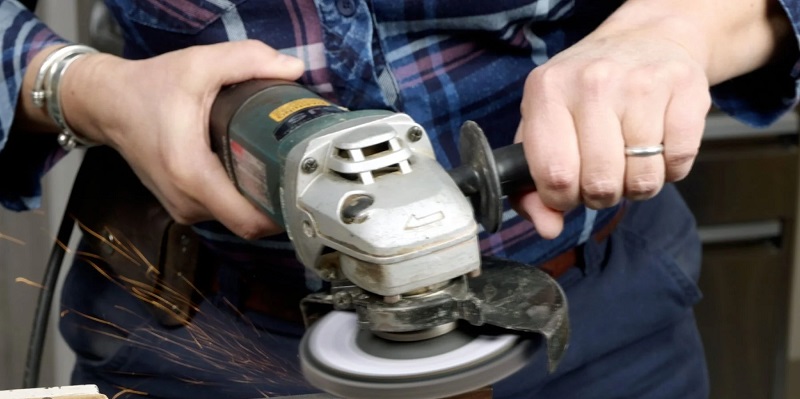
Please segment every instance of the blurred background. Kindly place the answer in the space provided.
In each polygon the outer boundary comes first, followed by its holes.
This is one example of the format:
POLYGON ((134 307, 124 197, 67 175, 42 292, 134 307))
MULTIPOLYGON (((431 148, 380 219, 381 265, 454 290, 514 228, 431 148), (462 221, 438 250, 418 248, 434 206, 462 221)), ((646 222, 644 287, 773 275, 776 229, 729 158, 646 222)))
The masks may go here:
MULTIPOLYGON (((797 147, 799 125, 797 114, 789 114, 767 129, 752 129, 712 110, 709 115, 704 143, 692 175, 678 186, 697 216, 704 245, 704 268, 700 284, 706 296, 696 310, 709 364, 712 386, 712 399, 800 399, 800 257, 795 249, 800 241, 797 229, 799 167, 797 147)), ((38 288, 17 280, 40 281, 82 153, 76 152, 60 163, 46 178, 44 205, 40 211, 19 214, 0 209, 0 390, 21 387, 38 288)), ((37 12, 53 29, 69 39, 86 43, 89 39, 89 21, 94 0, 41 0, 37 12)), ((40 386, 67 385, 74 357, 57 334, 57 307, 53 308, 40 386)))

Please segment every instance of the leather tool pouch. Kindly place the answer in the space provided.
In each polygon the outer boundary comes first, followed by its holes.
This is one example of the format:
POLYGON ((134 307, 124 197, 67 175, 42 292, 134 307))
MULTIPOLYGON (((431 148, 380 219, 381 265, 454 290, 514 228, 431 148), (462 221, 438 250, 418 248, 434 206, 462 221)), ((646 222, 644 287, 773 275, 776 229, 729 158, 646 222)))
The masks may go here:
POLYGON ((144 186, 118 153, 107 147, 98 147, 88 150, 73 187, 74 200, 70 213, 80 227, 91 254, 87 258, 91 263, 101 259, 113 273, 113 277, 123 284, 131 293, 147 305, 162 325, 171 327, 184 325, 191 321, 197 290, 196 279, 198 275, 197 264, 199 245, 198 238, 189 226, 176 223, 150 192, 144 186))

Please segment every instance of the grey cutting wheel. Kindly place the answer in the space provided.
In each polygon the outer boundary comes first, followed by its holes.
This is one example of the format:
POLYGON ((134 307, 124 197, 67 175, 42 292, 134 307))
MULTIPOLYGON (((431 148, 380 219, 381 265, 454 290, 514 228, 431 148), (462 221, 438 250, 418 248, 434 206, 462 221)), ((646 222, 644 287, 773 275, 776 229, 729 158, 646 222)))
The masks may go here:
POLYGON ((344 398, 359 399, 363 398, 402 399, 412 398, 427 399, 442 398, 472 391, 492 384, 516 372, 530 360, 536 350, 532 341, 512 334, 492 335, 482 335, 458 329, 439 337, 423 341, 411 342, 398 342, 388 341, 358 328, 356 313, 335 311, 328 314, 313 325, 301 341, 300 356, 304 376, 314 387, 344 398))

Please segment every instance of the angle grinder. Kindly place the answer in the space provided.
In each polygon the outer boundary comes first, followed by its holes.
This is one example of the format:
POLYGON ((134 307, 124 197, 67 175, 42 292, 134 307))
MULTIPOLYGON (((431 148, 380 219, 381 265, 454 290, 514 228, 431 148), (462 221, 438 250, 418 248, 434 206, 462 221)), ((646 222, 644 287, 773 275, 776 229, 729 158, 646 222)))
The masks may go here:
POLYGON ((460 141, 461 166, 447 171, 436 161, 433 148, 424 128, 407 115, 384 110, 349 110, 332 103, 294 82, 258 79, 222 89, 210 112, 212 144, 240 192, 286 229, 301 263, 331 284, 328 291, 310 295, 300 303, 308 329, 299 349, 304 375, 311 384, 330 393, 349 398, 441 398, 474 390, 491 384, 515 372, 530 360, 543 338, 552 372, 566 349, 569 332, 566 297, 556 281, 537 268, 507 260, 481 257, 477 235, 480 223, 487 232, 500 229, 504 195, 534 188, 520 144, 492 150, 479 126, 471 121, 462 126, 460 141))

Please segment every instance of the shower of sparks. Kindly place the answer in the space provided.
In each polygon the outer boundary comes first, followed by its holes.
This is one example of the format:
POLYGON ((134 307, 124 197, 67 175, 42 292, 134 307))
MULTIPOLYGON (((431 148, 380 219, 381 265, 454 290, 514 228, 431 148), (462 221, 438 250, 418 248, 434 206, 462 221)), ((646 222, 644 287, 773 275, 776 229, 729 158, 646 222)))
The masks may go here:
MULTIPOLYGON (((163 330, 150 325, 147 318, 129 309, 117 307, 117 311, 140 319, 142 323, 132 323, 140 326, 133 330, 128 330, 110 321, 69 309, 61 310, 61 317, 73 314, 90 322, 96 327, 85 325, 84 329, 122 341, 155 354, 165 361, 173 363, 187 370, 192 370, 214 376, 213 381, 182 379, 186 384, 215 386, 224 390, 234 384, 249 385, 257 397, 268 398, 273 394, 261 389, 273 382, 283 386, 288 382, 294 382, 299 386, 306 386, 305 381, 296 368, 284 365, 270 354, 262 336, 269 333, 260 330, 225 298, 222 305, 200 308, 200 304, 207 299, 193 283, 182 276, 183 282, 188 284, 200 300, 199 304, 165 284, 159 284, 160 291, 155 293, 150 288, 153 284, 110 274, 107 268, 101 266, 103 257, 97 254, 75 250, 75 256, 80 258, 109 281, 124 289, 138 299, 163 311, 169 312, 173 309, 188 308, 193 315, 191 322, 187 321, 182 328, 185 334, 180 334, 173 330, 163 330), (241 325, 247 326, 247 332, 240 329, 241 325), (178 349, 176 354, 169 349, 178 349)), ((110 239, 88 229, 78 222, 84 233, 96 237, 126 259, 132 267, 144 268, 149 276, 159 280, 159 268, 151 262, 133 245, 123 237, 114 237, 110 239)), ((117 399, 133 396, 148 396, 148 393, 128 387, 118 387, 119 391, 111 399, 117 399)), ((42 285, 20 276, 16 281, 44 290, 42 285)), ((117 372, 142 375, 132 370, 121 370, 117 372)), ((65 243, 57 243, 66 251, 71 252, 65 243)))
MULTIPOLYGON (((274 394, 263 389, 273 383, 284 384, 294 381, 299 387, 306 384, 298 370, 283 365, 269 353, 269 347, 260 339, 267 332, 261 331, 225 298, 221 307, 226 309, 211 307, 209 311, 201 311, 199 304, 206 300, 202 293, 192 282, 183 277, 183 282, 189 285, 200 302, 196 303, 165 284, 159 284, 161 295, 148 291, 153 282, 142 282, 114 275, 98 263, 103 261, 103 255, 82 251, 74 251, 67 242, 62 242, 49 233, 45 233, 52 241, 66 252, 83 260, 104 277, 143 302, 168 312, 176 305, 188 306, 194 317, 182 327, 188 334, 172 334, 175 330, 164 331, 146 324, 149 320, 136 312, 117 306, 118 311, 140 319, 143 326, 129 331, 107 320, 73 310, 63 309, 60 313, 60 318, 72 314, 94 324, 95 328, 85 325, 84 329, 123 341, 130 345, 152 352, 165 361, 173 363, 187 370, 194 370, 210 376, 211 382, 185 378, 179 379, 187 384, 213 387, 222 391, 233 389, 235 384, 244 385, 252 390, 251 398, 269 398, 274 394), (247 326, 248 335, 240 329, 241 324, 247 326), (168 348, 177 349, 179 353, 175 353, 168 348), (237 323, 235 317, 244 323, 237 323)), ((159 279, 160 272, 157 266, 148 260, 140 250, 122 237, 108 238, 90 229, 79 221, 75 221, 84 233, 95 237, 127 260, 132 267, 143 268, 155 279, 159 279)), ((121 399, 135 397, 148 397, 150 394, 134 387, 117 386, 111 399, 121 399)), ((24 277, 16 277, 15 282, 41 290, 47 289, 43 284, 24 277)), ((0 232, 0 239, 19 245, 26 245, 26 241, 0 232)), ((134 370, 118 370, 120 374, 142 375, 134 370)))

